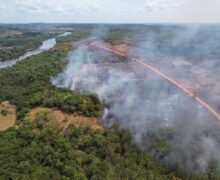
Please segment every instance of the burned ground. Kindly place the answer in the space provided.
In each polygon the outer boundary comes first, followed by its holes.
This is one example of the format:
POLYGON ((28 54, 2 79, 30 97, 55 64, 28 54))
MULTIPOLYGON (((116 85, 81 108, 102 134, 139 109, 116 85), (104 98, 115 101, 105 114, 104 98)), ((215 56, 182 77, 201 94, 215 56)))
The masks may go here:
MULTIPOLYGON (((163 79, 150 70, 149 70, 132 60, 137 57, 142 61, 150 64, 184 85, 188 90, 196 95, 201 93, 201 82, 197 83, 196 80, 200 75, 194 76, 193 70, 197 67, 189 61, 182 59, 176 59, 159 56, 156 59, 149 55, 144 58, 142 56, 127 54, 128 58, 123 62, 118 59, 119 56, 105 51, 98 48, 90 47, 91 43, 98 44, 114 50, 120 49, 120 53, 125 53, 127 47, 123 45, 112 46, 108 44, 100 42, 91 42, 78 48, 69 55, 69 64, 66 70, 53 80, 54 84, 60 87, 66 88, 83 92, 94 92, 98 94, 100 99, 105 106, 104 116, 101 123, 106 127, 111 128, 117 122, 122 129, 128 129, 132 132, 133 138, 133 142, 143 149, 147 149, 162 161, 169 164, 179 164, 181 169, 188 171, 195 171, 202 172, 206 170, 213 158, 218 156, 218 151, 220 147, 217 136, 208 132, 215 126, 220 128, 217 121, 208 111, 171 83, 163 79), (157 129, 165 130, 170 127, 172 134, 171 136, 165 135, 165 137, 157 135, 157 129), (151 144, 147 134, 153 130, 152 138, 156 142, 151 144), (157 151, 155 148, 155 143, 160 147, 166 148, 165 152, 157 151), (212 153, 207 153, 207 144, 213 145, 212 153), (195 148, 195 146, 200 152, 196 154, 195 148), (164 145, 159 145, 162 140, 164 145), (179 149, 188 149, 183 151, 179 149)), ((136 51, 135 48, 131 53, 136 51)), ((144 52, 145 55, 149 52, 144 52)))

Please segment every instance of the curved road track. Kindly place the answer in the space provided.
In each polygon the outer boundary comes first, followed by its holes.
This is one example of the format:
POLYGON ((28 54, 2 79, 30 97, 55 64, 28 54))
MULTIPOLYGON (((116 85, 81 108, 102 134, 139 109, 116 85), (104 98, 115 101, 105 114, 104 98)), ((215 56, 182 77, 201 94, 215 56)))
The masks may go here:
MULTIPOLYGON (((176 86, 183 91, 188 95, 194 99, 195 101, 201 105, 219 121, 220 121, 220 114, 212 108, 209 104, 199 97, 194 94, 190 91, 183 85, 165 74, 153 66, 142 61, 138 59, 134 59, 134 57, 132 60, 148 69, 152 71, 163 78, 164 79, 170 82, 174 85, 176 86)), ((119 52, 101 45, 94 43, 93 42, 90 46, 105 50, 112 53, 123 57, 128 57, 124 54, 119 52)))

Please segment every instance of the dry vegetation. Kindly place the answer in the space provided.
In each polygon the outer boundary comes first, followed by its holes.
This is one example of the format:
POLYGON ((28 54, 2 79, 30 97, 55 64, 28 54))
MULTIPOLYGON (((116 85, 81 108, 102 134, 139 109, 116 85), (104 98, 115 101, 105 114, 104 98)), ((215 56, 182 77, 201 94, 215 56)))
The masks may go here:
POLYGON ((128 54, 131 50, 131 48, 126 44, 118 44, 120 45, 115 45, 113 46, 113 50, 117 51, 121 53, 128 54))
POLYGON ((16 119, 16 110, 15 106, 11 105, 8 101, 5 101, 0 104, 0 131, 6 130, 7 129, 13 126, 14 126, 16 119))
POLYGON ((31 110, 27 116, 26 118, 32 119, 32 120, 37 118, 35 117, 41 113, 47 113, 48 117, 53 120, 57 122, 62 126, 60 127, 67 128, 70 124, 74 124, 76 127, 89 128, 94 129, 92 130, 102 129, 103 127, 97 123, 97 118, 93 117, 87 117, 80 115, 72 114, 68 114, 63 112, 59 110, 46 108, 38 107, 36 108, 31 110))
POLYGON ((0 37, 4 37, 13 36, 22 35, 22 32, 20 31, 14 30, 4 29, 0 29, 0 37))

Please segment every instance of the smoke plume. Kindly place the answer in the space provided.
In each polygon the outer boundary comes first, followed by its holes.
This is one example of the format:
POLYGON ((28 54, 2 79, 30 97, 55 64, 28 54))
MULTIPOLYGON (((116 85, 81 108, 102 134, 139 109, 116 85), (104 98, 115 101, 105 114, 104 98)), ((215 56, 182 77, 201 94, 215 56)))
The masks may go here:
MULTIPOLYGON (((105 126, 110 128, 117 122, 121 128, 128 128, 131 132, 133 136, 133 142, 141 148, 149 151, 163 162, 173 165, 178 164, 178 167, 190 172, 205 172, 213 161, 217 163, 218 169, 220 164, 220 135, 219 131, 220 127, 220 123, 205 109, 199 105, 190 97, 185 94, 179 89, 155 74, 149 70, 139 66, 130 60, 125 61, 114 55, 105 51, 92 48, 82 43, 76 49, 69 53, 68 58, 68 64, 65 70, 56 77, 53 78, 53 84, 63 88, 85 92, 93 92, 97 93, 101 101, 105 106, 105 110, 101 122, 105 126)), ((216 109, 220 108, 218 100, 220 96, 218 89, 219 85, 217 80, 212 82, 216 88, 210 88, 210 79, 217 79, 217 75, 215 74, 218 55, 213 48, 217 48, 217 42, 213 39, 206 40, 209 33, 216 33, 214 30, 210 32, 210 28, 202 27, 183 27, 179 28, 166 26, 158 27, 146 27, 142 36, 143 40, 132 45, 139 48, 133 50, 133 55, 153 64, 164 72, 172 77, 181 81, 189 86, 197 84, 201 87, 196 94, 200 96, 213 105, 216 109), (189 44, 200 44, 199 47, 193 47, 189 44), (208 41, 206 45, 201 45, 205 40, 208 41), (204 71, 204 67, 211 74, 204 71), (204 78, 200 79, 203 74, 204 78)), ((101 38, 108 32, 102 32, 101 38)), ((105 43, 105 46, 111 47, 111 45, 105 43)), ((100 39, 98 43, 103 43, 100 39)), ((96 31, 100 33, 100 29, 96 31)), ((94 37, 95 33, 91 35, 94 37)))

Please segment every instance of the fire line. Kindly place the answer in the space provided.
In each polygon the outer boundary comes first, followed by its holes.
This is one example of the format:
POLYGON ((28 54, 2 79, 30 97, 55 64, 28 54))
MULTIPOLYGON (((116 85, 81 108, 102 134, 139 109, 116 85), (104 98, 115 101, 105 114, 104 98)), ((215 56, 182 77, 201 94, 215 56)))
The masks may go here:
MULTIPOLYGON (((155 73, 162 77, 166 80, 172 83, 172 84, 176 86, 183 91, 188 95, 193 98, 196 102, 203 106, 204 108, 208 110, 208 112, 212 114, 219 122, 220 120, 220 114, 216 111, 207 103, 202 99, 200 97, 196 96, 180 83, 168 76, 156 68, 151 65, 144 62, 140 60, 136 59, 133 58, 132 60, 148 69, 149 69, 155 73)), ((123 57, 126 57, 126 55, 124 54, 109 48, 96 44, 93 43, 89 46, 91 46, 103 49, 107 51, 123 57)))

